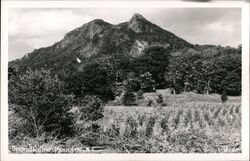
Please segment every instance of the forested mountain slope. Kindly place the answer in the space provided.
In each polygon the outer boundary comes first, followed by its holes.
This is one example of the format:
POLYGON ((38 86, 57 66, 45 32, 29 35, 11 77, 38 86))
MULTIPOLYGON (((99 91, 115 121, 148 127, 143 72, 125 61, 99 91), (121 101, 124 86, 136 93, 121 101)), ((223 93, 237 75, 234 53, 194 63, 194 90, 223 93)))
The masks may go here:
POLYGON ((135 92, 140 91, 144 92, 148 91, 152 91, 156 88, 171 88, 176 94, 185 91, 193 91, 199 93, 221 93, 226 90, 231 95, 241 95, 241 47, 237 48, 216 46, 212 45, 194 45, 155 24, 151 23, 139 14, 134 14, 129 21, 114 25, 99 19, 94 20, 81 26, 66 34, 62 40, 48 47, 37 49, 30 53, 26 54, 23 58, 9 62, 9 76, 18 79, 18 75, 22 74, 27 70, 39 70, 43 68, 50 70, 52 74, 56 74, 66 85, 67 92, 72 93, 77 97, 81 97, 87 94, 100 96, 103 100, 109 100, 120 94, 122 90, 127 90, 135 92))

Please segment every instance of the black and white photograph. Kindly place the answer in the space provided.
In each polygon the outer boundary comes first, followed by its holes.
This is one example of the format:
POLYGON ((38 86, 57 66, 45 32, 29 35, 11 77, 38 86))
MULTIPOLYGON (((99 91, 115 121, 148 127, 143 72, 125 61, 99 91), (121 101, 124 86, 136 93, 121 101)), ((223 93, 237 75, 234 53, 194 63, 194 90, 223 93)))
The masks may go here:
MULTIPOLYGON (((244 70, 244 58, 249 58, 249 53, 244 53, 242 49, 244 45, 243 30, 243 7, 200 7, 87 7, 81 6, 77 7, 18 7, 8 8, 7 27, 7 34, 8 39, 6 65, 7 107, 0 107, 6 109, 8 141, 7 154, 128 154, 202 154, 243 154, 243 130, 242 117, 244 110, 249 113, 249 107, 244 105, 243 98, 249 98, 248 91, 249 80, 244 80, 244 70)), ((250 101, 244 99, 246 105, 250 101)))

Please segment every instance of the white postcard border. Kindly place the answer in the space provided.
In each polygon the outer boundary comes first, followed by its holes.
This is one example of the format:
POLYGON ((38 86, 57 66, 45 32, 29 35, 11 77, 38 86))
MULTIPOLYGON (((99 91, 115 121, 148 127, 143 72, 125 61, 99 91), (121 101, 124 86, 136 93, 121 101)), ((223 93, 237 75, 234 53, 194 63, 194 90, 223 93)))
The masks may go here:
POLYGON ((226 1, 210 3, 206 3, 163 1, 2 1, 1 14, 1 27, 3 32, 1 32, 1 106, 1 156, 3 161, 15 160, 22 161, 33 160, 31 161, 45 160, 49 161, 73 160, 123 160, 129 161, 148 160, 249 160, 249 4, 242 2, 230 2, 226 1), (8 154, 8 83, 7 85, 8 69, 8 9, 11 8, 93 8, 91 7, 100 8, 172 8, 176 7, 181 8, 189 8, 193 7, 204 8, 220 8, 225 7, 233 8, 238 7, 242 9, 242 75, 242 153, 238 154, 215 154, 211 153, 207 154, 133 154, 8 154))

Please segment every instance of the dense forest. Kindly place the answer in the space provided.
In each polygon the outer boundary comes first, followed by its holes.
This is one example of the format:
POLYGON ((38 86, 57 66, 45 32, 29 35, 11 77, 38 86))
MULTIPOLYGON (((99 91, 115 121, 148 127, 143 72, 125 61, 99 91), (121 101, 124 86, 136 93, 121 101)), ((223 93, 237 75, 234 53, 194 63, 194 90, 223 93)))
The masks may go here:
MULTIPOLYGON (((225 90, 228 95, 234 96, 241 95, 241 47, 236 48, 215 46, 202 46, 198 45, 193 48, 185 48, 181 50, 172 52, 169 48, 153 47, 146 49, 144 54, 136 58, 130 58, 123 55, 115 54, 106 55, 105 57, 92 57, 85 60, 84 65, 77 64, 76 59, 68 65, 66 69, 60 69, 56 68, 57 64, 48 64, 48 70, 57 75, 66 85, 65 92, 69 94, 73 93, 78 98, 84 97, 86 95, 97 95, 104 100, 111 100, 122 92, 122 89, 134 92, 151 92, 157 89, 171 88, 172 92, 177 94, 183 92, 191 91, 202 94, 221 93, 225 90)), ((18 76, 18 66, 17 68, 10 66, 9 69, 9 78, 16 79, 15 76, 18 76)), ((32 65, 27 66, 32 69, 32 65)))

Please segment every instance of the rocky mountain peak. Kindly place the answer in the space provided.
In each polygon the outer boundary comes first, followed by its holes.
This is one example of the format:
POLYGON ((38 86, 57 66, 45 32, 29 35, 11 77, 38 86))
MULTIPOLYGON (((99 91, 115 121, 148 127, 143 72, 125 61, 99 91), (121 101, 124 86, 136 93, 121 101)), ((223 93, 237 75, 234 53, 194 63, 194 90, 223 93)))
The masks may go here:
POLYGON ((89 24, 96 25, 101 25, 99 26, 106 25, 111 25, 109 23, 104 21, 105 20, 99 19, 95 19, 91 21, 87 23, 87 24, 91 25, 89 24))
POLYGON ((131 22, 132 21, 145 20, 146 20, 141 14, 137 13, 135 13, 129 21, 131 22))
POLYGON ((137 33, 150 32, 154 32, 154 25, 143 17, 143 16, 137 13, 135 13, 129 21, 128 26, 128 28, 137 33))
POLYGON ((113 26, 107 22, 103 21, 105 20, 100 19, 96 19, 94 20, 93 20, 88 23, 87 22, 87 27, 88 33, 87 33, 91 39, 92 38, 93 38, 94 35, 98 34, 104 30, 110 27, 111 26, 113 26))
POLYGON ((103 31, 111 27, 112 26, 110 23, 103 21, 105 20, 99 19, 95 19, 87 23, 82 25, 82 26, 73 30, 66 34, 62 40, 60 41, 59 46, 59 47, 64 48, 68 46, 70 44, 77 42, 85 42, 87 38, 88 39, 93 39, 94 36, 99 34, 103 31))

